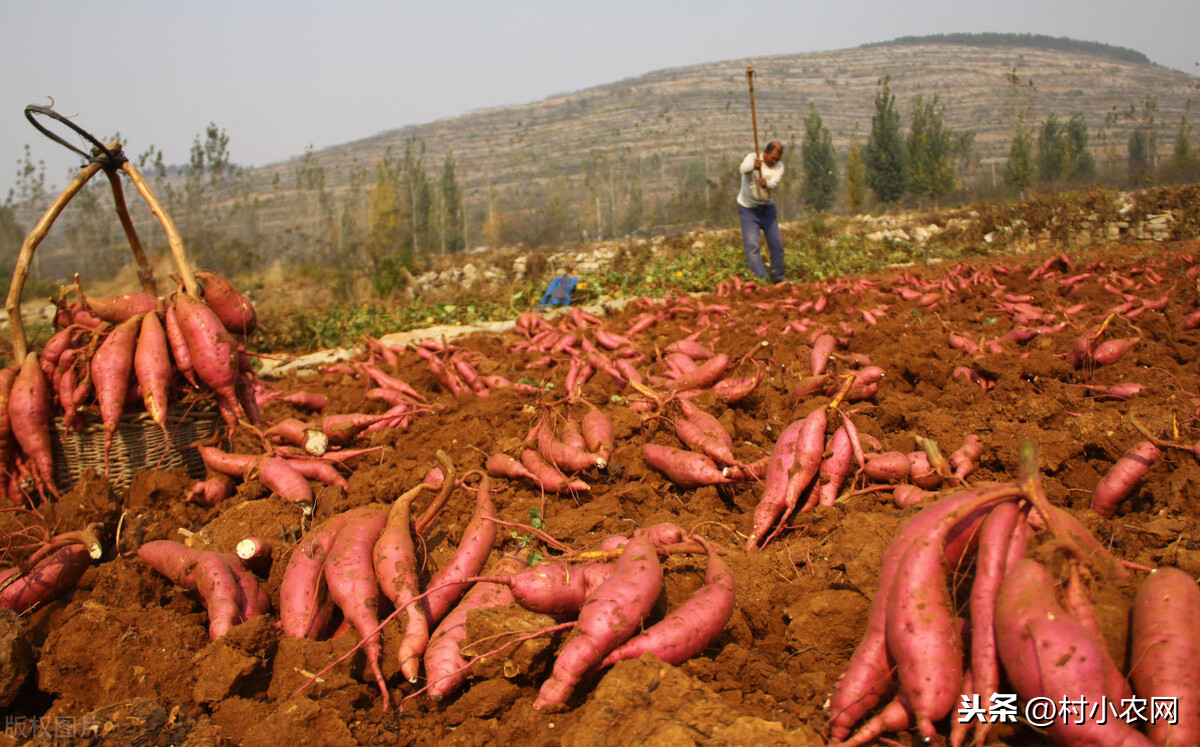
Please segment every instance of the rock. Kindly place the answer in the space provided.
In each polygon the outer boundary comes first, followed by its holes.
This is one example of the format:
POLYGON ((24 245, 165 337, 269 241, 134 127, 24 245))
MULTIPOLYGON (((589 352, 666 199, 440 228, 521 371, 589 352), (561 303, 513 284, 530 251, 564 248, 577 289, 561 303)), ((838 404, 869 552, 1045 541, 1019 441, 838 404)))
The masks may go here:
MULTIPOLYGON (((531 612, 516 604, 509 604, 504 606, 475 611, 468 615, 466 626, 466 641, 484 641, 478 645, 466 644, 462 650, 463 655, 469 658, 490 652, 511 640, 515 631, 518 636, 532 634, 554 624, 554 619, 549 616, 531 612)), ((509 678, 545 669, 549 661, 547 650, 552 642, 549 636, 539 636, 505 649, 498 654, 478 661, 472 666, 472 674, 480 678, 489 679, 498 675, 509 678)))
POLYGON ((6 709, 14 702, 26 683, 35 663, 32 649, 25 637, 22 619, 15 611, 0 607, 0 709, 6 709))
POLYGON ((853 649, 859 641, 870 602, 859 592, 841 589, 829 589, 807 595, 785 611, 785 618, 789 621, 786 638, 789 648, 799 651, 818 645, 834 650, 853 649))
POLYGON ((265 671, 258 659, 249 656, 229 646, 222 640, 212 641, 198 656, 194 664, 198 675, 193 694, 195 702, 203 704, 217 703, 231 696, 239 694, 254 678, 256 674, 261 678, 265 677, 265 671))
POLYGON ((687 747, 700 744, 777 745, 822 745, 824 740, 808 726, 789 731, 780 724, 737 712, 729 703, 698 680, 682 673, 678 668, 665 664, 649 653, 639 659, 622 661, 609 670, 581 708, 578 719, 563 735, 563 747, 591 747, 595 745, 649 744, 687 747))

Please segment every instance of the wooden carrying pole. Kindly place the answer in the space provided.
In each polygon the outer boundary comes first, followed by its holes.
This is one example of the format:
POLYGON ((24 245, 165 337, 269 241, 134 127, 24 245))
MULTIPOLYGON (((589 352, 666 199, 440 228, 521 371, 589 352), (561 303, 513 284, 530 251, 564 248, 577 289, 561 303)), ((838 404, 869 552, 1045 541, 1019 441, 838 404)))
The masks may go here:
MULTIPOLYGON (((126 173, 164 228, 175 264, 187 295, 199 298, 200 290, 186 255, 180 233, 137 168, 129 160, 122 159, 119 164, 94 159, 85 165, 52 204, 24 241, 17 259, 5 306, 10 324, 14 360, 19 365, 28 353, 28 343, 20 312, 21 298, 29 273, 36 248, 44 240, 55 221, 73 197, 102 169, 106 171, 113 193, 117 211, 139 268, 139 278, 146 292, 157 295, 153 273, 128 213, 117 169, 126 173)), ((110 153, 120 153, 121 147, 119 141, 105 145, 110 153)))
POLYGON ((13 348, 12 352, 15 363, 19 365, 23 362, 28 351, 27 342, 20 310, 22 292, 31 266, 35 249, 47 235, 54 222, 69 202, 102 167, 99 163, 93 162, 86 165, 74 178, 54 202, 25 239, 19 253, 6 302, 6 310, 9 319, 13 348))

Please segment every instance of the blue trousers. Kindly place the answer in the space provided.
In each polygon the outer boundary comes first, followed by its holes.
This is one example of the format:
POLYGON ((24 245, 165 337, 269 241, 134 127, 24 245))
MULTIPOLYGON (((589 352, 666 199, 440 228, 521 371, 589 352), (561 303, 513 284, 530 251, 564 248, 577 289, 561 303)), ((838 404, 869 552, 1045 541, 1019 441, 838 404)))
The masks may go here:
POLYGON ((765 235, 770 255, 771 278, 772 282, 779 282, 784 279, 785 271, 782 239, 775 204, 770 204, 755 208, 747 208, 738 204, 743 242, 747 263, 751 272, 760 278, 767 279, 767 274, 760 248, 760 233, 765 235))

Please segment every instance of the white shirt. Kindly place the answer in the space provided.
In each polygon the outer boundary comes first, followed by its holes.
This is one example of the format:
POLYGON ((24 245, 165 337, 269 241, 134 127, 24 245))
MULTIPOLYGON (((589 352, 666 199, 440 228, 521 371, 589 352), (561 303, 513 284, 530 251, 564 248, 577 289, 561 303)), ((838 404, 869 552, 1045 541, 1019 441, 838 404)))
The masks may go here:
POLYGON ((737 199, 738 204, 747 208, 761 207, 771 203, 771 191, 779 185, 784 172, 784 166, 781 160, 773 167, 769 166, 764 162, 761 166, 761 175, 765 180, 767 186, 765 190, 758 185, 754 164, 756 157, 756 153, 748 153, 740 166, 741 178, 741 187, 737 199))

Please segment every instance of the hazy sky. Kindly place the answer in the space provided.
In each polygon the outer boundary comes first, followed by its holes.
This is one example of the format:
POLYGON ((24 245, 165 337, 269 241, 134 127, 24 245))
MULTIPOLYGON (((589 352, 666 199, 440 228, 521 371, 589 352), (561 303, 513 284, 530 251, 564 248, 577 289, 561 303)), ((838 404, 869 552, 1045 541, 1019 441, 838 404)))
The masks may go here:
POLYGON ((1123 46, 1145 53, 1153 62, 1195 75, 1200 73, 1200 0, 848 0, 817 3, 796 0, 660 2, 656 0, 371 1, 367 0, 264 2, 257 0, 0 0, 0 201, 9 190, 26 143, 35 162, 43 159, 55 195, 79 166, 80 159, 37 133, 24 118, 25 105, 49 103, 101 138, 120 133, 131 156, 156 146, 170 163, 186 163, 191 143, 211 121, 228 132, 233 161, 255 167, 301 155, 309 144, 321 149, 406 125, 452 117, 476 109, 529 102, 670 67, 724 60, 743 65, 747 57, 843 49, 907 35, 961 32, 1036 33, 1123 46))

